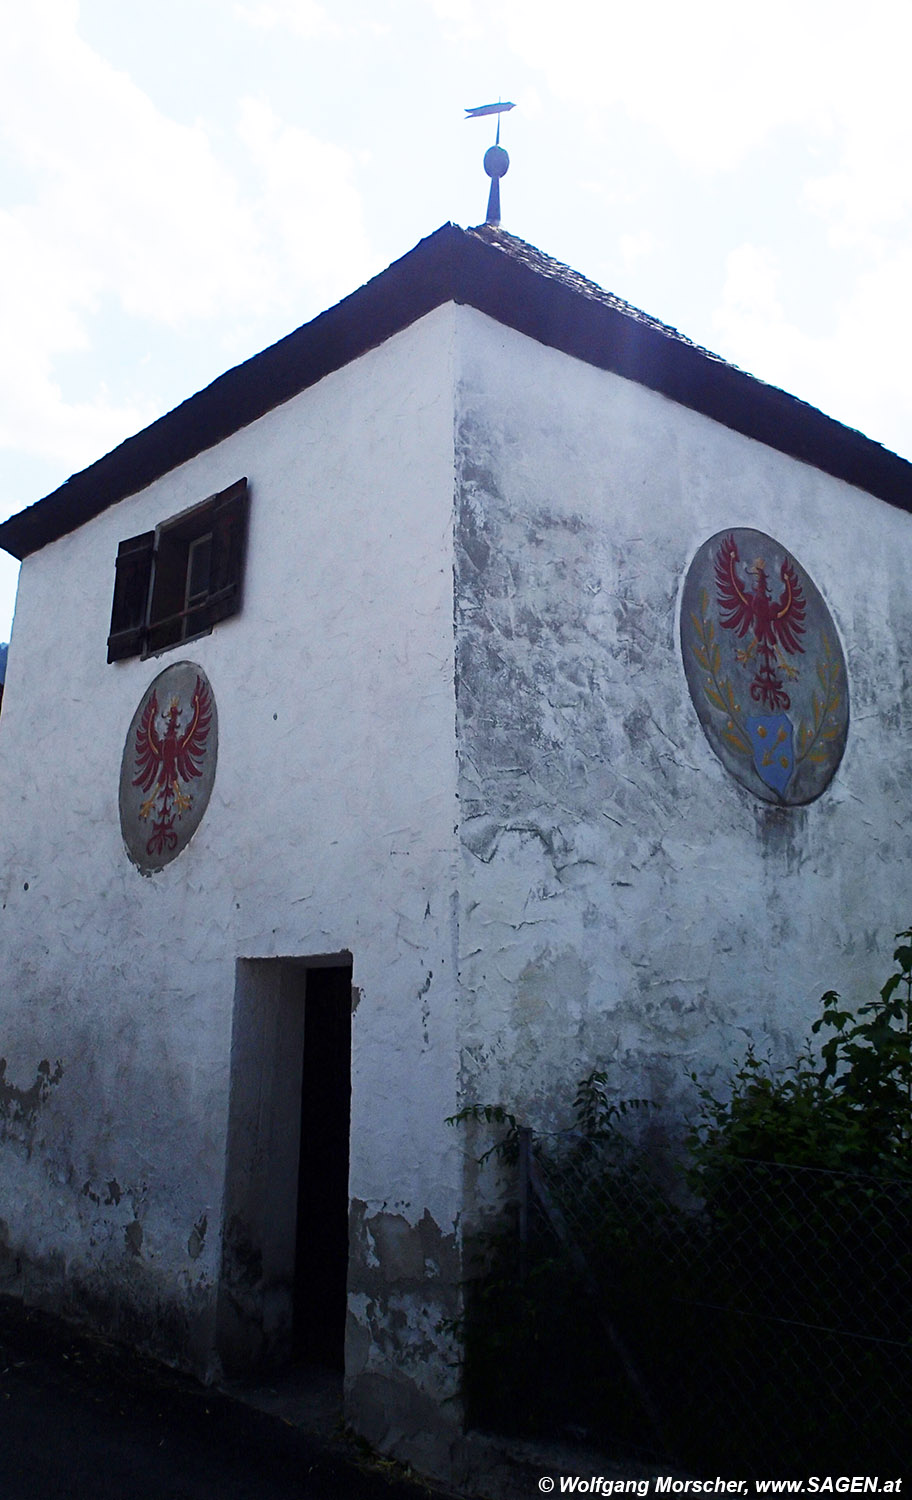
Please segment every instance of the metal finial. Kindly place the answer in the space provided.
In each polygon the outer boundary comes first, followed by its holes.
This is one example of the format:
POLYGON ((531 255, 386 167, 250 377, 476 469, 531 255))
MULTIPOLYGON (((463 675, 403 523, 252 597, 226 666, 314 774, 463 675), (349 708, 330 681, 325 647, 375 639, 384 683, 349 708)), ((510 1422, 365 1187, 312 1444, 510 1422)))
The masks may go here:
POLYGON ((500 202, 499 179, 507 173, 509 165, 509 156, 505 149, 500 146, 500 116, 516 106, 511 102, 499 102, 482 106, 466 109, 466 118, 473 118, 494 114, 498 116, 495 144, 489 148, 485 154, 483 163, 485 172, 491 179, 486 219, 487 224, 500 225, 500 202))

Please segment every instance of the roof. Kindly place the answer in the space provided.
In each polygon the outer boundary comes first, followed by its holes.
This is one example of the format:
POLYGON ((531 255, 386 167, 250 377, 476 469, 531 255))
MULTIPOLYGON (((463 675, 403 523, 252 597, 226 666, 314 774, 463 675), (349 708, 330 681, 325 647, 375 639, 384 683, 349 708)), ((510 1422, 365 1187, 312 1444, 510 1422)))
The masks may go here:
POLYGON ((505 325, 594 366, 614 372, 906 510, 912 510, 912 464, 805 403, 745 373, 499 227, 488 225, 466 230, 448 223, 350 296, 261 353, 234 368, 33 505, 0 525, 0 547, 22 559, 85 522, 397 333, 438 306, 451 301, 473 307, 505 325))

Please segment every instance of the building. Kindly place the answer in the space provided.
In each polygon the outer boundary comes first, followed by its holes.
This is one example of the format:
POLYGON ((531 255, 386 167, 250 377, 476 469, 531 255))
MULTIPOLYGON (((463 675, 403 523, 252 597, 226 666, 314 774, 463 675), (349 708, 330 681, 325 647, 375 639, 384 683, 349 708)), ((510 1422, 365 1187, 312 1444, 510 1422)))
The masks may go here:
POLYGON ((473 1157, 446 1119, 469 1100, 504 1103, 535 1123, 565 1120, 576 1080, 599 1063, 624 1093, 681 1098, 690 1068, 711 1069, 743 1051, 744 1032, 792 1056, 826 987, 879 983, 894 930, 908 924, 912 692, 908 671, 912 466, 863 437, 730 366, 499 229, 445 226, 353 296, 215 383, 0 528, 0 543, 23 562, 0 734, 0 1227, 7 1288, 91 1320, 204 1374, 302 1356, 344 1366, 348 1419, 375 1444, 431 1468, 460 1437, 452 1338, 440 1326, 459 1309, 464 1234, 479 1212, 473 1157))

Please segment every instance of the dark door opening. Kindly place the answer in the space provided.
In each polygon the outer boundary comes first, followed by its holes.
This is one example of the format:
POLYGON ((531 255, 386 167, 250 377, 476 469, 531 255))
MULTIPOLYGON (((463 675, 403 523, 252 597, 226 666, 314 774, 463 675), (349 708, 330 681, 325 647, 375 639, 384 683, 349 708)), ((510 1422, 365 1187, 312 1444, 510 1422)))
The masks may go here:
POLYGON ((347 1298, 350 1112, 351 1094, 351 998, 352 966, 306 969, 297 1222, 294 1280, 292 1344, 295 1359, 337 1370, 344 1369, 344 1339, 347 1298))
POLYGON ((343 1369, 348 1253, 348 1192, 351 1083, 351 954, 344 952, 323 956, 238 960, 231 1051, 231 1075, 217 1331, 218 1350, 224 1370, 232 1374, 280 1368, 292 1361, 343 1369))

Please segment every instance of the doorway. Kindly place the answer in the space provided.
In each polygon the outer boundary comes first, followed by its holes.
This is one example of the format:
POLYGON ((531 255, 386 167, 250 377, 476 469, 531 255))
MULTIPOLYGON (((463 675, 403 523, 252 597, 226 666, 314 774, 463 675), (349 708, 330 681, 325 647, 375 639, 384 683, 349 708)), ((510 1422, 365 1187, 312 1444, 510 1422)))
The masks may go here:
POLYGON ((306 976, 293 1323, 293 1355, 300 1360, 338 1370, 344 1369, 344 1334, 347 1300, 350 1108, 351 1088, 351 967, 308 968, 306 976))
POLYGON ((351 954, 319 956, 238 961, 235 997, 221 1273, 218 1304, 218 1347, 224 1369, 235 1373, 302 1362, 343 1370, 348 1252, 348 1187, 351 1083, 351 954))

